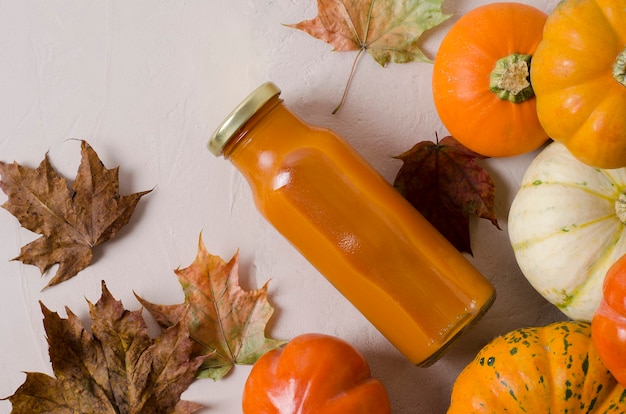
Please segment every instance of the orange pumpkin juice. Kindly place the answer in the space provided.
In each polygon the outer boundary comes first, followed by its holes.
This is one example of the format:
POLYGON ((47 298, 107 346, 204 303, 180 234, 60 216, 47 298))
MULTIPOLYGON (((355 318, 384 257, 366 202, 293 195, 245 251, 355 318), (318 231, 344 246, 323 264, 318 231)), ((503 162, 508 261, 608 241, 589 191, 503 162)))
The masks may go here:
POLYGON ((227 120, 212 138, 209 145, 216 155, 223 154, 246 178, 252 190, 258 210, 284 236, 402 353, 416 365, 427 365, 433 362, 458 333, 486 310, 494 299, 494 288, 465 258, 348 144, 330 130, 308 126, 287 109, 278 97, 280 91, 272 84, 265 84, 256 90, 227 120))

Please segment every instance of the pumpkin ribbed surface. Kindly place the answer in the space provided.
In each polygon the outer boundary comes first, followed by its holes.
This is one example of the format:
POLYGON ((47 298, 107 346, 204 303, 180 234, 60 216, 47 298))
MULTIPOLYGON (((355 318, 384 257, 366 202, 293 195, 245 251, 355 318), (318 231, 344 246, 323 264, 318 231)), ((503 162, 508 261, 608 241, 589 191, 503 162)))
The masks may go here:
POLYGON ((602 285, 606 272, 613 263, 626 252, 624 201, 626 197, 626 168, 607 170, 590 167, 575 159, 563 144, 555 142, 549 145, 533 160, 523 177, 518 191, 511 205, 508 222, 509 237, 521 271, 535 289, 572 319, 590 322, 602 296, 602 285))
POLYGON ((536 50, 531 67, 531 78, 536 97, 537 114, 542 126, 551 138, 565 144, 575 157, 585 163, 596 167, 609 169, 626 167, 626 0, 562 0, 550 14, 544 28, 543 37, 536 50))
POLYGON ((447 414, 510 413, 592 413, 597 414, 626 412, 626 391, 616 381, 600 360, 591 340, 589 323, 569 321, 556 323, 547 326, 518 329, 495 339, 481 350, 476 357, 459 375, 453 388, 450 407, 447 414))

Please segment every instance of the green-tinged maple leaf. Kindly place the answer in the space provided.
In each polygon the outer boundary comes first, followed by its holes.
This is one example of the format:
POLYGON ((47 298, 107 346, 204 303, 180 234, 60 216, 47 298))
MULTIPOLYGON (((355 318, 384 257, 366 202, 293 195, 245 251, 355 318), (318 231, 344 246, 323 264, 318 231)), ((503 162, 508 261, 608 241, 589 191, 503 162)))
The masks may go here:
MULTIPOLYGON (((365 50, 381 65, 385 66, 388 62, 401 63, 416 61, 431 62, 421 49, 420 38, 424 32, 447 20, 450 16, 442 12, 442 0, 318 0, 318 16, 312 19, 288 26, 305 32, 332 45, 335 51, 358 51, 351 73, 351 79, 357 60, 365 50)), ((341 102, 334 112, 340 108, 341 102)), ((349 79, 346 90, 350 83, 349 79)))
POLYGON ((196 259, 189 267, 175 270, 185 296, 185 303, 176 305, 155 305, 139 297, 138 299, 162 327, 171 326, 188 308, 190 312, 190 334, 195 343, 193 355, 207 355, 208 357, 198 372, 198 377, 218 380, 228 373, 235 364, 252 364, 265 353, 282 345, 286 342, 265 337, 265 328, 274 311, 267 299, 267 284, 260 289, 245 291, 239 286, 238 263, 238 253, 228 262, 208 252, 200 237, 196 259))
POLYGON ((102 296, 96 304, 89 303, 92 323, 92 333, 88 332, 74 313, 66 309, 68 317, 64 319, 41 304, 52 366, 55 377, 40 373, 29 372, 25 381, 12 396, 7 398, 12 404, 12 414, 30 414, 45 413, 68 414, 82 413, 99 414, 147 414, 160 413, 189 414, 199 410, 201 405, 179 399, 181 395, 195 379, 195 373, 205 357, 190 358, 193 344, 189 337, 187 316, 154 339, 150 337, 140 310, 132 312, 124 309, 122 303, 114 299, 102 281, 102 296))
POLYGON ((422 141, 406 152, 397 157, 404 162, 394 181, 394 187, 437 229, 460 251, 472 254, 469 230, 469 216, 473 215, 490 220, 499 229, 494 205, 495 193, 495 185, 490 175, 475 161, 484 157, 466 148, 452 137, 448 136, 436 143, 429 141, 422 141))
POLYGON ((115 236, 120 229, 129 221, 140 198, 151 191, 144 191, 125 196, 119 194, 118 168, 106 169, 93 149, 85 141, 81 141, 81 160, 75 180, 70 190, 66 179, 60 176, 52 166, 47 155, 35 170, 17 164, 0 162, 0 187, 9 198, 2 206, 17 218, 22 226, 43 236, 21 248, 20 255, 14 259, 24 263, 37 266, 43 275, 54 264, 59 264, 58 270, 46 287, 50 287, 73 277, 91 263, 93 248, 115 236))

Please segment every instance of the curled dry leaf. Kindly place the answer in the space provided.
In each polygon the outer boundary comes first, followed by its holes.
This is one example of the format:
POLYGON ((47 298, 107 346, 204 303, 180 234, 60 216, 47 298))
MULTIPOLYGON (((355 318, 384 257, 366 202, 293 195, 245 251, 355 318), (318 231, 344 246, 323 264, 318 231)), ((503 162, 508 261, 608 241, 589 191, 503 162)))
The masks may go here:
POLYGON ((474 215, 487 219, 495 226, 499 228, 495 209, 495 185, 489 174, 475 160, 486 158, 466 148, 449 135, 436 143, 424 140, 396 158, 404 162, 394 181, 394 187, 435 227, 461 252, 472 253, 469 230, 469 216, 474 215))
POLYGON ((235 364, 252 364, 268 351, 283 345, 286 342, 265 337, 265 328, 274 311, 267 299, 267 284, 260 289, 245 291, 239 286, 238 263, 238 253, 228 262, 208 252, 200 237, 196 259, 189 267, 175 270, 185 296, 185 303, 176 305, 155 305, 138 296, 138 299, 162 327, 167 328, 180 319, 181 315, 189 310, 190 314, 190 335, 195 342, 193 354, 209 356, 199 369, 198 376, 218 380, 228 373, 235 364))
MULTIPOLYGON (((451 17, 442 12, 442 0, 318 0, 318 16, 312 19, 288 26, 305 32, 312 36, 328 43, 334 47, 333 51, 358 51, 351 73, 351 78, 359 57, 365 51, 384 67, 388 62, 401 63, 416 61, 431 62, 421 49, 420 38, 425 31, 438 25, 451 17)), ((345 98, 345 92, 344 97, 334 112, 338 110, 345 98)), ((348 79, 346 91, 351 83, 348 79)))
POLYGON ((11 396, 7 398, 12 404, 12 414, 54 413, 61 414, 85 413, 102 414, 132 413, 137 414, 170 413, 187 414, 195 412, 201 408, 199 404, 181 400, 180 396, 194 380, 196 371, 205 357, 190 358, 192 343, 189 337, 187 316, 153 340, 150 336, 140 310, 132 312, 124 309, 122 303, 114 299, 102 281, 102 296, 96 304, 89 303, 93 332, 88 332, 75 314, 66 308, 68 318, 64 319, 41 304, 54 377, 41 373, 28 372, 24 384, 11 396))
POLYGON ((55 285, 73 277, 91 263, 93 248, 115 236, 120 229, 128 223, 140 198, 151 191, 144 191, 125 196, 119 194, 118 168, 107 169, 87 142, 81 140, 81 159, 76 178, 70 189, 67 180, 59 175, 52 166, 47 155, 35 170, 17 164, 0 162, 0 187, 9 198, 2 206, 17 218, 22 226, 43 236, 22 247, 20 254, 15 259, 38 267, 43 275, 54 264, 59 264, 59 268, 46 287, 55 285))

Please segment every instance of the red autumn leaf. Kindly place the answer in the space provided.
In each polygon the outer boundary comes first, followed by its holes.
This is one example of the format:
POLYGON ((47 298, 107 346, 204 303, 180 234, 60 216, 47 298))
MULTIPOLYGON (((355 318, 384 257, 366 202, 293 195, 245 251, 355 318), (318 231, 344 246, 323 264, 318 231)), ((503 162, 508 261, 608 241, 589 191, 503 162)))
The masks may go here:
POLYGON ((204 355, 208 357, 199 370, 198 377, 219 379, 228 373, 235 364, 252 364, 269 350, 279 347, 285 342, 265 337, 265 327, 274 311, 267 299, 267 284, 260 289, 245 291, 239 286, 238 263, 238 254, 228 262, 209 253, 200 238, 196 260, 188 267, 174 271, 178 277, 185 296, 185 303, 176 305, 155 305, 138 296, 138 299, 162 327, 167 328, 180 319, 181 313, 190 312, 190 334, 195 343, 193 355, 204 355))
POLYGON ((181 395, 195 379, 195 372, 203 361, 203 357, 191 359, 192 342, 189 338, 187 319, 183 319, 155 339, 150 337, 140 310, 131 312, 124 309, 120 301, 115 300, 102 281, 102 295, 96 305, 89 303, 92 326, 92 333, 88 332, 75 314, 66 308, 68 318, 64 319, 41 304, 52 366, 55 377, 40 373, 29 372, 25 381, 12 396, 7 398, 12 404, 12 414, 56 413, 61 414, 85 413, 104 414, 128 413, 139 414, 168 413, 177 414, 190 414, 200 409, 201 405, 179 399, 181 395))
POLYGON ((73 277, 91 263, 94 248, 112 238, 130 219, 140 198, 151 191, 145 191, 125 196, 119 194, 118 168, 106 169, 93 149, 85 141, 81 141, 81 161, 75 180, 70 190, 66 179, 60 176, 51 165, 47 155, 36 170, 13 163, 9 164, 0 161, 0 188, 7 194, 8 199, 2 206, 18 219, 23 227, 43 236, 22 247, 20 254, 15 259, 38 267, 43 275, 54 264, 59 264, 59 268, 46 287, 55 285, 73 277))
POLYGON ((404 162, 394 181, 394 187, 435 227, 460 251, 472 254, 469 229, 469 216, 473 215, 490 220, 494 226, 499 228, 494 206, 495 186, 491 176, 475 161, 484 157, 466 148, 449 135, 437 143, 422 141, 406 152, 397 157, 404 162))

